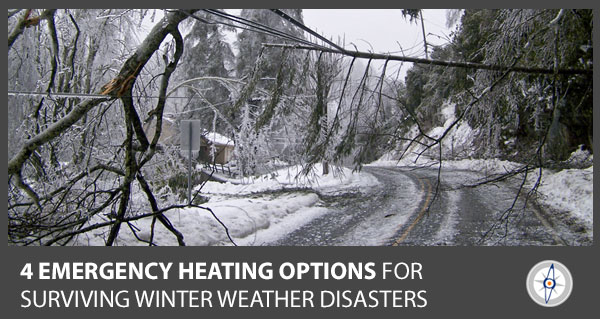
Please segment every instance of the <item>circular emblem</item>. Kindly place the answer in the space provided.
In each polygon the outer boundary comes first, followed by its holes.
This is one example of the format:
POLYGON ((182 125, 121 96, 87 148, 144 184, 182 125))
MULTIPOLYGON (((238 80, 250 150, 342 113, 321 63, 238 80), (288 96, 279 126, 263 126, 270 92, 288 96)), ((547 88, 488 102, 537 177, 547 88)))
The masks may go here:
POLYGON ((547 260, 536 264, 530 271, 527 277, 526 285, 528 293, 533 300, 541 306, 550 307, 558 306, 568 299, 573 289, 573 279, 570 272, 564 265, 557 261, 547 260))

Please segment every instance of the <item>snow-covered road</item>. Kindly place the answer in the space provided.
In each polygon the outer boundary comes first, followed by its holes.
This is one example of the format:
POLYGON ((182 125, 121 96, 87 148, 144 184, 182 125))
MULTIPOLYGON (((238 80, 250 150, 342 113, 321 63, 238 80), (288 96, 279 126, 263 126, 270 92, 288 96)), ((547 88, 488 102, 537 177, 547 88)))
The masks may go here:
POLYGON ((366 245, 372 246, 388 244, 390 240, 398 231, 400 226, 405 224, 418 208, 424 194, 413 180, 400 173, 388 168, 384 169, 364 168, 366 172, 376 177, 380 183, 370 188, 359 191, 332 195, 320 195, 321 199, 329 210, 328 213, 314 219, 271 245, 366 245))
POLYGON ((481 178, 477 173, 458 170, 444 170, 437 193, 437 170, 390 167, 365 167, 364 171, 375 176, 381 183, 366 192, 347 193, 335 196, 320 196, 329 211, 278 240, 267 244, 274 245, 543 245, 585 244, 586 239, 561 230, 553 219, 530 200, 526 204, 524 199, 514 200, 519 188, 509 183, 483 185, 475 188, 463 186, 481 178), (506 212, 514 204, 514 210, 506 212), (499 221, 502 216, 509 217, 499 221))
MULTIPOLYGON (((543 182, 538 198, 544 205, 539 207, 533 197, 524 202, 525 194, 532 188, 524 186, 519 200, 514 201, 520 185, 519 177, 473 187, 464 185, 476 184, 491 173, 486 169, 476 170, 473 162, 465 169, 456 163, 443 169, 438 186, 438 172, 436 168, 401 167, 383 162, 383 166, 365 166, 361 172, 353 172, 345 167, 336 174, 322 175, 318 166, 310 177, 298 177, 299 167, 291 167, 242 183, 207 183, 201 192, 210 199, 204 206, 211 209, 224 224, 220 225, 206 210, 192 207, 170 211, 165 214, 185 238, 186 245, 231 245, 222 225, 227 227, 236 244, 245 246, 282 245, 288 246, 309 245, 379 246, 384 245, 590 245, 593 240, 591 216, 592 182, 593 170, 589 169, 570 171, 544 175, 548 183, 543 182), (559 209, 569 203, 569 210, 559 209), (564 196, 551 196, 559 192, 564 196), (550 205, 556 202, 562 206, 550 205)), ((156 226, 153 241, 158 245, 177 245, 177 240, 165 227, 156 226)), ((75 240, 75 245, 103 245, 104 232, 100 229, 75 240)), ((149 238, 152 219, 143 219, 133 223, 140 238, 149 238)), ((130 232, 123 232, 119 238, 118 245, 146 245, 130 232)))

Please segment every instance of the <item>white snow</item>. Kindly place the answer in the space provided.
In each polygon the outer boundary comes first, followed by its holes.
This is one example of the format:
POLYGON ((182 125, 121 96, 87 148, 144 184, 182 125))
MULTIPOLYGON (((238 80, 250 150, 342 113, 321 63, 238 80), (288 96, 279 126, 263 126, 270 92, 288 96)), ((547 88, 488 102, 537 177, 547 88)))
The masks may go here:
POLYGON ((493 159, 464 159, 462 160, 447 160, 442 162, 442 167, 447 169, 464 170, 479 172, 485 176, 496 174, 501 174, 509 172, 518 169, 524 165, 518 163, 505 160, 493 159))
POLYGON ((593 167, 585 169, 568 169, 560 171, 556 173, 549 173, 545 171, 542 179, 542 183, 538 190, 542 197, 543 203, 561 212, 566 212, 584 223, 589 231, 593 232, 593 167))
POLYGON ((298 165, 278 170, 272 173, 255 177, 240 179, 229 179, 227 183, 208 182, 203 186, 202 193, 209 194, 220 194, 225 195, 240 194, 238 195, 294 188, 308 188, 327 193, 341 191, 349 189, 359 189, 372 186, 378 183, 377 179, 373 176, 367 173, 361 172, 354 172, 347 168, 330 168, 330 174, 322 176, 322 164, 317 164, 307 176, 302 175, 302 166, 298 165))
MULTIPOLYGON (((428 150, 424 152, 425 148, 419 141, 426 144, 433 144, 432 140, 423 137, 411 145, 401 159, 393 160, 401 154, 388 154, 371 164, 376 165, 422 166, 428 166, 437 165, 436 159, 439 155, 439 145, 435 145, 428 150)), ((444 138, 442 144, 442 152, 444 157, 450 156, 454 158, 469 157, 472 153, 472 143, 473 137, 476 131, 471 128, 467 122, 460 121, 450 129, 444 138)), ((430 137, 435 139, 441 137, 450 127, 456 121, 455 110, 455 104, 446 104, 441 107, 440 113, 444 120, 443 126, 433 128, 426 134, 430 137)), ((419 132, 415 125, 408 134, 409 137, 417 136, 419 132)), ((408 147, 408 142, 401 148, 408 147)))
MULTIPOLYGON (((285 234, 280 231, 291 225, 300 226, 326 211, 323 207, 314 207, 319 201, 317 194, 288 194, 273 198, 265 197, 210 201, 203 206, 211 209, 215 214, 227 227, 237 245, 258 245, 269 241, 278 239, 278 234, 285 234)), ((186 208, 179 211, 172 211, 166 214, 173 224, 185 237, 186 244, 194 246, 221 245, 231 245, 224 229, 214 218, 209 211, 197 208, 186 208)), ((155 228, 155 243, 162 245, 177 245, 176 238, 160 225, 155 228)), ((143 244, 124 231, 120 238, 121 244, 134 245, 143 244)), ((148 239, 151 220, 145 219, 137 223, 137 227, 143 230, 142 234, 148 239)))
POLYGON ((234 143, 231 139, 220 134, 216 132, 208 132, 205 134, 205 138, 210 142, 215 145, 234 145, 234 143))
MULTIPOLYGON (((301 166, 295 166, 266 175, 244 180, 244 184, 208 182, 202 190, 202 194, 210 197, 209 201, 201 206, 211 209, 215 214, 227 227, 237 245, 263 245, 278 239, 315 218, 328 212, 326 208, 320 206, 319 196, 314 191, 329 193, 351 188, 366 189, 379 183, 375 177, 367 173, 357 173, 345 168, 342 169, 331 167, 332 172, 325 176, 321 176, 322 166, 317 164, 313 173, 305 177, 296 177, 301 170, 301 166), (313 191, 272 193, 276 191, 296 187, 311 189, 313 191)), ((218 223, 208 210, 197 208, 186 208, 169 211, 165 214, 170 220, 175 228, 181 232, 187 245, 231 245, 223 226, 218 223)), ((177 245, 177 239, 163 226, 157 222, 154 233, 154 243, 161 245, 177 245)), ((103 245, 106 228, 79 237, 75 244, 84 245, 103 245)), ((146 244, 136 239, 128 227, 123 225, 116 245, 130 246, 146 244)), ((138 236, 147 241, 150 237, 152 218, 145 218, 131 223, 139 229, 138 236)), ((90 223, 102 222, 104 217, 97 216, 90 223)), ((134 194, 134 198, 142 194, 134 194)))
MULTIPOLYGON (((593 235, 593 155, 581 148, 571 154, 570 158, 565 162, 573 167, 580 167, 584 169, 566 169, 558 172, 548 169, 543 169, 541 184, 538 189, 538 199, 539 203, 563 214, 567 214, 584 225, 587 232, 593 235)), ((509 172, 524 166, 523 164, 497 159, 475 159, 468 158, 460 160, 442 160, 443 169, 465 170, 478 173, 481 177, 509 172)), ((418 156, 425 147, 415 142, 401 160, 397 160, 398 154, 388 154, 371 164, 379 166, 430 166, 436 169, 439 164, 437 160, 438 150, 436 145, 431 152, 431 156, 426 152, 418 156)), ((452 152, 459 157, 468 157, 470 147, 476 132, 465 122, 459 122, 446 136, 442 145, 444 157, 452 152)), ((435 138, 439 137, 455 120, 454 105, 444 105, 440 111, 445 120, 443 127, 436 127, 429 131, 428 135, 435 138)), ((525 186, 530 189, 534 186, 538 178, 539 171, 530 171, 525 186)), ((415 127, 409 134, 416 136, 418 131, 415 127)))

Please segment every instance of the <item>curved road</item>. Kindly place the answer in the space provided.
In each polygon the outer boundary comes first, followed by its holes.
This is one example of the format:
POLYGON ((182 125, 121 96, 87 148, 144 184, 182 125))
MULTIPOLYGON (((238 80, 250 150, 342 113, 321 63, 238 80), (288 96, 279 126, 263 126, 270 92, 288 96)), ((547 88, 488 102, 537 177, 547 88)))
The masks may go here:
POLYGON ((334 245, 358 246, 364 245, 565 245, 565 240, 559 236, 540 208, 530 202, 526 205, 521 199, 516 202, 507 219, 499 220, 513 204, 518 188, 507 183, 470 188, 462 186, 480 178, 475 172, 444 170, 438 188, 437 169, 414 169, 390 167, 364 167, 363 171, 373 175, 381 182, 377 187, 338 195, 319 195, 330 212, 306 224, 271 245, 301 246, 334 245))

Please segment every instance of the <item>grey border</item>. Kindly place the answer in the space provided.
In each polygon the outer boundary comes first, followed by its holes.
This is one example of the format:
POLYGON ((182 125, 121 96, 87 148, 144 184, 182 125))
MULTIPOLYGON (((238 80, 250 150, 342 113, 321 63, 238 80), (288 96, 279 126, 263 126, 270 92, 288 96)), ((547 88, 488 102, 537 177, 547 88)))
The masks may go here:
MULTIPOLYGON (((309 315, 326 316, 337 315, 352 318, 375 314, 379 317, 406 316, 418 318, 437 317, 441 315, 458 315, 469 317, 503 318, 507 316, 557 318, 595 313, 597 302, 597 288, 600 284, 598 275, 600 252, 595 238, 592 247, 403 247, 398 250, 393 247, 256 247, 228 248, 199 247, 177 248, 114 248, 92 247, 62 248, 6 247, 4 251, 5 260, 2 264, 4 293, 3 310, 7 316, 23 318, 46 316, 104 318, 109 314, 119 317, 144 315, 152 318, 175 314, 187 317, 199 317, 205 314, 225 317, 255 315, 271 318, 286 316, 297 317, 309 315), (407 286, 416 289, 427 289, 429 304, 423 311, 370 311, 341 309, 322 311, 304 310, 268 309, 263 311, 245 309, 205 312, 179 310, 117 311, 109 310, 59 309, 25 312, 18 308, 18 291, 26 288, 84 289, 128 286, 132 288, 149 289, 202 285, 208 288, 231 287, 241 289, 258 289, 272 283, 258 282, 211 282, 193 283, 167 282, 156 283, 144 281, 127 283, 97 282, 28 282, 17 276, 25 262, 53 261, 205 261, 209 260, 270 261, 285 260, 308 261, 373 261, 390 259, 401 261, 419 261, 423 263, 426 276, 424 281, 407 286), (559 307, 543 308, 531 302, 522 283, 531 265, 546 259, 557 259, 567 262, 573 275, 586 280, 578 280, 578 285, 567 302, 559 307), (501 284, 488 294, 490 278, 498 280, 501 284)), ((203 1, 202 5, 208 7, 268 7, 347 8, 394 8, 405 3, 376 0, 365 2, 329 1, 308 1, 282 4, 278 1, 248 1, 203 1)), ((418 7, 429 8, 498 6, 519 8, 534 7, 560 7, 565 4, 571 7, 591 7, 590 1, 548 2, 529 2, 508 0, 498 3, 429 1, 418 1, 418 7)), ((318 289, 345 287, 364 289, 390 287, 389 283, 310 281, 295 282, 273 282, 271 288, 300 287, 318 289)), ((18 3, 27 7, 84 7, 92 4, 110 7, 163 7, 166 3, 157 1, 140 3, 63 1, 50 3, 46 1, 27 1, 18 3)), ((168 1, 169 6, 191 7, 195 3, 188 1, 168 1)), ((599 25, 598 10, 595 10, 594 24, 599 25)), ((594 98, 594 106, 599 105, 597 94, 594 98)), ((594 43, 598 43, 598 32, 594 36, 594 43)), ((596 124, 600 115, 596 114, 593 119, 596 124)), ((392 283, 396 288, 405 286, 392 283)), ((598 86, 596 74, 594 88, 598 86)), ((598 50, 593 57, 598 60, 598 50)), ((598 234, 596 223, 593 230, 598 234)))

